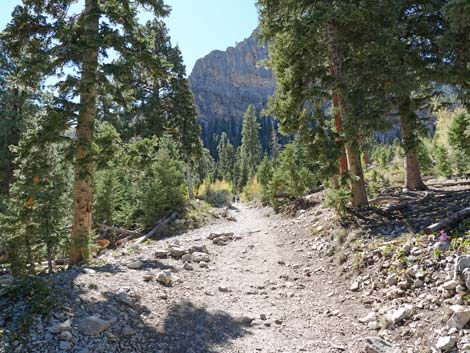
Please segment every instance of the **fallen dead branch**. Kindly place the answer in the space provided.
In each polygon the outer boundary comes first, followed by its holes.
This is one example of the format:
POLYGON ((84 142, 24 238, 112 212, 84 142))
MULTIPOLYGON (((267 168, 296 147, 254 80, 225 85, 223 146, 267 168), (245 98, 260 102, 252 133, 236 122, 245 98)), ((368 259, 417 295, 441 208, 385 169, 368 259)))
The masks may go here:
POLYGON ((149 232, 143 236, 137 239, 136 238, 135 244, 138 244, 143 242, 153 237, 165 228, 169 224, 176 219, 179 213, 175 211, 161 221, 149 232))
POLYGON ((432 224, 424 229, 425 234, 431 234, 435 232, 443 229, 447 229, 453 227, 457 225, 465 219, 469 217, 470 217, 470 207, 467 207, 442 220, 439 222, 432 224))

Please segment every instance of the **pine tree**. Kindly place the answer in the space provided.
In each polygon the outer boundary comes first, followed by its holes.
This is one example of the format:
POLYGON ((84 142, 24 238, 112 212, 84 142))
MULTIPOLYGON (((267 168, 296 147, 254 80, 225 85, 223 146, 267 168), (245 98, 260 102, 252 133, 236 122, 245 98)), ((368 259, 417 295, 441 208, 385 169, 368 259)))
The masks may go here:
POLYGON ((224 132, 220 137, 219 142, 217 146, 218 157, 217 166, 218 174, 224 179, 232 183, 234 182, 234 170, 236 158, 235 153, 234 147, 229 140, 228 135, 224 132))
POLYGON ((92 226, 93 176, 94 172, 93 133, 97 110, 98 96, 110 91, 114 100, 119 103, 125 102, 130 98, 121 94, 120 89, 132 82, 134 70, 140 65, 144 67, 158 67, 159 61, 158 55, 151 51, 152 46, 145 36, 145 28, 139 25, 138 20, 139 7, 150 11, 157 17, 168 15, 168 8, 159 0, 140 0, 136 2, 85 0, 83 10, 76 16, 71 16, 69 2, 54 0, 46 2, 31 0, 24 0, 22 5, 15 8, 12 22, 8 25, 7 30, 12 50, 16 51, 16 57, 25 59, 25 70, 35 73, 39 71, 48 76, 62 72, 63 67, 71 65, 78 69, 78 73, 68 72, 65 78, 60 77, 56 86, 59 92, 55 103, 50 112, 49 126, 55 130, 66 127, 72 117, 76 118, 75 169, 73 213, 70 259, 70 264, 77 264, 88 260, 89 256, 88 244, 92 226), (117 60, 110 60, 107 56, 112 49, 118 56, 117 60), (74 100, 75 95, 80 97, 79 105, 74 100))
POLYGON ((14 274, 19 275, 34 273, 34 263, 46 257, 50 271, 52 271, 52 260, 60 247, 64 251, 68 242, 66 240, 67 224, 69 224, 71 214, 63 210, 70 209, 71 177, 71 167, 63 158, 66 144, 60 143, 31 144, 37 131, 33 129, 23 134, 19 144, 14 150, 16 156, 15 161, 15 181, 11 187, 10 196, 7 202, 8 210, 3 216, 0 223, 1 233, 7 249, 9 261, 14 274))
POLYGON ((245 111, 242 129, 242 143, 240 147, 240 158, 241 158, 239 186, 241 187, 245 186, 249 178, 255 174, 258 165, 261 160, 261 146, 259 140, 259 133, 260 125, 257 120, 256 108, 251 104, 245 111))
POLYGON ((21 83, 21 75, 22 69, 18 62, 14 60, 9 53, 5 38, 0 40, 0 195, 8 195, 10 185, 14 180, 13 174, 15 167, 13 162, 14 156, 12 152, 9 148, 10 145, 18 145, 21 133, 25 132, 28 121, 35 116, 38 110, 37 103, 41 101, 41 98, 37 92, 38 90, 39 79, 37 75, 29 77, 27 84, 21 83))
POLYGON ((282 145, 280 144, 278 134, 276 129, 274 123, 272 123, 271 137, 271 141, 270 146, 271 156, 273 159, 277 158, 277 157, 282 149, 282 145))

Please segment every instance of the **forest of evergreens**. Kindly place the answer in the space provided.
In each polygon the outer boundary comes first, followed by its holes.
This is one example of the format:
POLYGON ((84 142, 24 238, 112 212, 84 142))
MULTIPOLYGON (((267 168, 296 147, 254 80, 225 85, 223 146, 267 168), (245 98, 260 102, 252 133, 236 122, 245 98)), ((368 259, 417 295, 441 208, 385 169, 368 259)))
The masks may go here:
POLYGON ((33 273, 38 263, 68 256, 70 266, 88 262, 100 224, 128 229, 150 229, 173 210, 182 210, 194 196, 218 206, 229 203, 233 194, 243 193, 243 198, 277 206, 324 184, 328 189, 326 203, 341 212, 347 207, 367 207, 369 198, 376 196, 381 188, 398 184, 410 190, 425 190, 424 174, 446 176, 470 172, 470 3, 466 0, 437 0, 427 1, 383 0, 350 1, 258 0, 261 40, 270 46, 270 58, 267 63, 274 71, 278 86, 265 111, 259 112, 252 106, 246 107, 239 147, 235 147, 224 132, 218 137, 217 155, 214 159, 202 145, 193 96, 189 89, 181 52, 177 46, 173 46, 163 20, 170 10, 161 0, 85 0, 82 10, 73 13, 70 0, 23 0, 0 37, 0 241, 3 262, 17 275, 33 273), (268 115, 276 118, 282 133, 290 143, 283 145, 277 131, 273 128, 269 151, 263 154, 259 137, 260 120, 268 115), (379 143, 375 133, 399 129, 399 139, 389 144, 379 143), (144 24, 138 21, 140 12, 147 11, 155 17, 144 24))

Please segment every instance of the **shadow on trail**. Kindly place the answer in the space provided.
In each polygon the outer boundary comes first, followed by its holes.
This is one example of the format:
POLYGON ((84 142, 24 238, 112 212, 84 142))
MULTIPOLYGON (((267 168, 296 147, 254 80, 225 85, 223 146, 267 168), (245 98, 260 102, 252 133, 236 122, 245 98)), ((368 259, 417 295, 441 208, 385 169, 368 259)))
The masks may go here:
POLYGON ((169 306, 164 322, 161 333, 163 342, 168 343, 168 350, 163 351, 170 353, 213 353, 217 352, 214 348, 218 346, 222 346, 249 333, 247 329, 248 325, 241 320, 221 311, 212 313, 201 307, 197 307, 192 303, 187 301, 169 306))
MULTIPOLYGON (((247 322, 222 311, 212 312, 189 301, 173 302, 167 299, 170 295, 167 288, 154 281, 147 283, 137 281, 142 274, 135 270, 136 282, 111 291, 102 281, 113 281, 113 274, 119 274, 123 270, 113 266, 92 266, 93 271, 77 268, 48 275, 40 276, 55 294, 51 314, 48 318, 37 317, 44 327, 50 327, 69 319, 74 328, 76 340, 72 342, 70 352, 141 352, 164 353, 217 353, 220 347, 230 345, 232 341, 249 334, 247 322), (110 327, 96 336, 83 336, 77 328, 81 320, 91 315, 96 316, 111 323, 110 327), (138 284, 148 287, 148 291, 154 293, 150 302, 145 302, 132 288, 138 284), (96 277, 104 273, 110 274, 108 278, 96 277), (159 298, 164 292, 168 294, 166 298, 159 298)), ((15 332, 17 327, 14 319, 24 309, 25 299, 17 296, 9 299, 0 297, 0 320, 6 328, 5 332, 15 332)), ((24 348, 29 350, 34 345, 31 334, 38 336, 34 324, 29 331, 15 338, 5 334, 0 344, 11 345, 18 337, 24 344, 24 348)), ((40 348, 42 353, 54 353, 59 351, 59 340, 55 340, 47 347, 40 348)))

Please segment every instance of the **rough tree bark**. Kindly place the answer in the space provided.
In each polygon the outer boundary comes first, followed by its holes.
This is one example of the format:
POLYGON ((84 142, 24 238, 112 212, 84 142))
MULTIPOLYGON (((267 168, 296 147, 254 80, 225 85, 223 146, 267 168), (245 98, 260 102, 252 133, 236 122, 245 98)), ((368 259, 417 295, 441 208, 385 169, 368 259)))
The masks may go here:
MULTIPOLYGON (((344 133, 344 146, 342 149, 342 155, 339 160, 340 170, 340 175, 349 170, 353 179, 351 182, 352 202, 353 207, 363 206, 368 204, 368 202, 360 156, 360 152, 353 142, 353 139, 343 129, 343 123, 347 114, 347 108, 344 99, 344 82, 345 82, 343 69, 344 55, 344 50, 338 37, 338 32, 334 23, 330 23, 328 27, 328 33, 330 49, 330 71, 336 82, 335 86, 332 90, 333 103, 335 110, 335 126, 338 133, 344 133)), ((336 142, 343 144, 342 140, 336 142)))
MULTIPOLYGON (((346 173, 348 169, 346 154, 342 138, 340 137, 343 131, 342 122, 342 116, 340 95, 337 89, 332 89, 332 99, 334 115, 334 122, 336 131, 339 136, 336 140, 337 145, 341 147, 341 154, 338 161, 339 167, 339 174, 342 175, 346 173)), ((342 67, 343 57, 341 48, 336 38, 337 34, 337 30, 335 24, 330 24, 328 28, 328 33, 330 44, 330 72, 333 77, 338 78, 342 71, 342 67)))
POLYGON ((402 140, 402 144, 405 155, 404 161, 405 179, 405 188, 412 190, 426 190, 427 188, 422 179, 420 169, 417 152, 418 137, 416 132, 417 128, 417 121, 418 117, 412 107, 412 103, 410 97, 402 97, 399 103, 400 125, 402 140))
POLYGON ((69 263, 73 265, 88 261, 89 256, 89 240, 92 224, 93 178, 93 153, 92 148, 94 124, 96 113, 96 102, 97 98, 96 75, 98 64, 98 44, 96 38, 99 28, 99 16, 97 0, 86 0, 83 16, 85 42, 89 46, 83 51, 81 81, 79 86, 80 98, 80 108, 76 130, 77 136, 75 156, 75 169, 73 199, 73 216, 70 257, 69 263))

